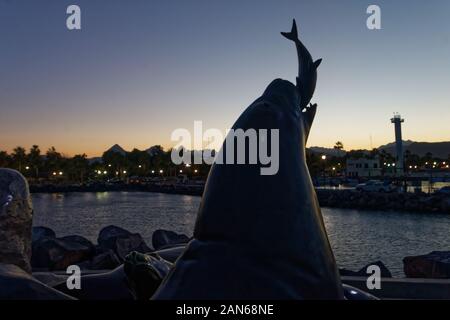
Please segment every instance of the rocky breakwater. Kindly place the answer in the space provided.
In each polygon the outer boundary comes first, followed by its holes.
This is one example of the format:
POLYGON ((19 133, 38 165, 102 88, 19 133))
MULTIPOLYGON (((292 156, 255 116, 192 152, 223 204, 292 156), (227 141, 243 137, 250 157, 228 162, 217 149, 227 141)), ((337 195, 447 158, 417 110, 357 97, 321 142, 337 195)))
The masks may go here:
POLYGON ((97 270, 112 269, 122 264, 130 252, 148 253, 160 249, 167 249, 179 245, 183 245, 190 240, 188 237, 171 231, 161 230, 156 230, 153 235, 152 240, 154 249, 150 248, 139 233, 134 233, 119 227, 111 225, 103 228, 99 233, 96 245, 82 236, 76 235, 57 237, 51 229, 44 227, 33 227, 33 233, 32 254, 31 263, 34 271, 46 271, 65 270, 68 266, 76 264, 83 270, 97 270))
POLYGON ((434 251, 424 255, 412 256, 405 257, 403 260, 404 272, 407 277, 412 278, 431 278, 450 279, 450 251, 434 251))
POLYGON ((390 193, 376 192, 362 192, 354 190, 338 190, 318 189, 316 192, 321 206, 326 207, 343 208, 347 208, 365 210, 390 210, 414 212, 446 213, 450 214, 450 198, 448 195, 436 194, 429 195, 424 193, 417 194, 413 193, 402 193, 394 192, 390 193))

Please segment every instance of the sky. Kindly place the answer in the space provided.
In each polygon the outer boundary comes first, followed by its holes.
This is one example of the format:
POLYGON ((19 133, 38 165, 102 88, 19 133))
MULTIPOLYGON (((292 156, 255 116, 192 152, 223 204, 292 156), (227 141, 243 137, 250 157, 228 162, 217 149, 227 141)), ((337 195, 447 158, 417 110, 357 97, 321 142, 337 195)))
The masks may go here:
POLYGON ((318 71, 317 88, 312 101, 318 104, 318 112, 309 137, 308 146, 332 147, 336 141, 343 141, 346 150, 376 147, 394 140, 394 129, 390 122, 393 112, 399 112, 404 118, 403 138, 418 141, 449 141, 450 135, 450 1, 382 0, 188 0, 50 0, 0 0, 0 150, 10 151, 18 145, 28 148, 37 143, 44 151, 51 146, 68 155, 85 153, 89 156, 97 156, 116 143, 128 150, 133 148, 144 149, 159 143, 167 148, 176 144, 171 138, 171 133, 178 128, 193 130, 195 120, 203 121, 203 129, 216 128, 225 132, 248 105, 261 95, 267 85, 277 77, 295 82, 298 67, 295 46, 278 33, 290 30, 292 18, 297 20, 300 37, 315 59, 323 59, 318 71), (81 30, 68 30, 66 26, 66 7, 76 3, 81 9, 81 30), (381 7, 381 30, 369 30, 366 26, 367 8, 371 3, 381 7))

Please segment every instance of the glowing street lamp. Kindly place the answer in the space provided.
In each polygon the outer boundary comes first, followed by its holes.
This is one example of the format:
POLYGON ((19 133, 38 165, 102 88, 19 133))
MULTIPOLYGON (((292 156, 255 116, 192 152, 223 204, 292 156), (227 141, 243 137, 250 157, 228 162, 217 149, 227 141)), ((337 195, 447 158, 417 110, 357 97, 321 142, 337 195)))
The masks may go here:
POLYGON ((140 168, 142 168, 142 165, 137 166, 140 168))
POLYGON ((196 169, 193 171, 196 173, 199 171, 196 169))
POLYGON ((58 174, 55 172, 53 172, 53 175, 56 176, 58 174))
MULTIPOLYGON (((28 166, 26 166, 25 169, 28 170, 31 168, 28 166)), ((444 164, 445 164, 445 163, 444 162, 444 164)))
POLYGON ((125 170, 124 169, 123 174, 126 174, 128 172, 125 170))
POLYGON ((107 173, 107 171, 105 171, 102 173, 106 175, 107 173))
POLYGON ((322 155, 321 158, 322 160, 326 160, 326 155, 322 155))
POLYGON ((153 170, 150 172, 153 174, 156 172, 153 170))
POLYGON ((192 165, 189 164, 184 165, 188 168, 192 165))
POLYGON ((61 171, 60 170, 59 175, 63 175, 63 172, 61 171))
POLYGON ((163 172, 163 170, 158 171, 162 174, 163 172))
POLYGON ((182 173, 184 171, 180 170, 179 169, 179 173, 182 173))

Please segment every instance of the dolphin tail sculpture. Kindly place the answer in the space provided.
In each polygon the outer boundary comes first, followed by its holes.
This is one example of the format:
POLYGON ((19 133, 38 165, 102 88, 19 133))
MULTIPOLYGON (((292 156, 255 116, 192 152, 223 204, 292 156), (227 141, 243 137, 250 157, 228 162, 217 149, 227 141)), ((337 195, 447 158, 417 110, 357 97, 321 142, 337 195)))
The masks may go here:
MULTIPOLYGON (((311 56, 298 39, 294 21, 294 28, 288 36, 296 41, 301 71, 297 86, 286 80, 277 79, 271 82, 262 95, 243 112, 233 125, 233 130, 278 130, 279 138, 271 142, 271 154, 277 154, 278 171, 272 175, 261 175, 262 163, 241 165, 236 162, 226 164, 216 162, 212 165, 205 187, 195 226, 194 236, 152 298, 161 300, 230 299, 344 299, 340 278, 323 220, 320 207, 308 169, 305 150, 307 139, 314 117, 316 105, 306 108, 314 91, 317 62, 313 64, 311 56)), ((235 159, 234 145, 229 147, 225 140, 220 152, 225 158, 229 151, 235 159)), ((245 143, 245 155, 249 155, 250 145, 245 143)))
MULTIPOLYGON (((300 40, 299 41, 297 27, 295 19, 294 18, 292 28, 290 32, 280 32, 284 37, 294 42, 296 46, 299 64, 299 70, 297 79, 297 87, 299 91, 300 97, 300 106, 301 110, 305 109, 310 101, 314 93, 316 85, 317 77, 317 73, 316 71, 322 60, 323 59, 319 59, 313 62, 312 56, 300 40)), ((311 108, 314 105, 310 105, 311 108)))

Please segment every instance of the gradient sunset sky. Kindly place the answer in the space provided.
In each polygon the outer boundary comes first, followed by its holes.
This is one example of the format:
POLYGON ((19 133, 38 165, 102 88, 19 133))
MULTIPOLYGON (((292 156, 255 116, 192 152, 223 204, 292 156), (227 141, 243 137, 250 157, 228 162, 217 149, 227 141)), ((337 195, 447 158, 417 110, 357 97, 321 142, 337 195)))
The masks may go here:
POLYGON ((330 147, 339 139, 347 149, 366 148, 375 147, 394 140, 394 131, 389 119, 395 111, 405 118, 403 138, 418 141, 450 141, 450 0, 441 1, 287 0, 145 0, 120 1, 106 0, 38 1, 0 0, 0 150, 11 151, 17 144, 27 148, 37 143, 44 152, 50 145, 69 155, 80 153, 97 156, 116 142, 129 151, 134 147, 144 149, 158 143, 166 147, 176 145, 169 138, 175 128, 193 129, 194 120, 202 120, 205 128, 217 128, 225 132, 248 105, 260 95, 272 79, 280 77, 294 82, 298 70, 295 46, 278 33, 290 30, 292 18, 296 18, 301 38, 315 59, 324 58, 319 68, 317 88, 313 100, 319 107, 308 144, 330 147), (66 7, 71 4, 80 5, 82 12, 82 31, 69 31, 66 27, 66 7), (382 14, 382 30, 373 31, 366 28, 366 8, 371 4, 379 4, 382 14))

